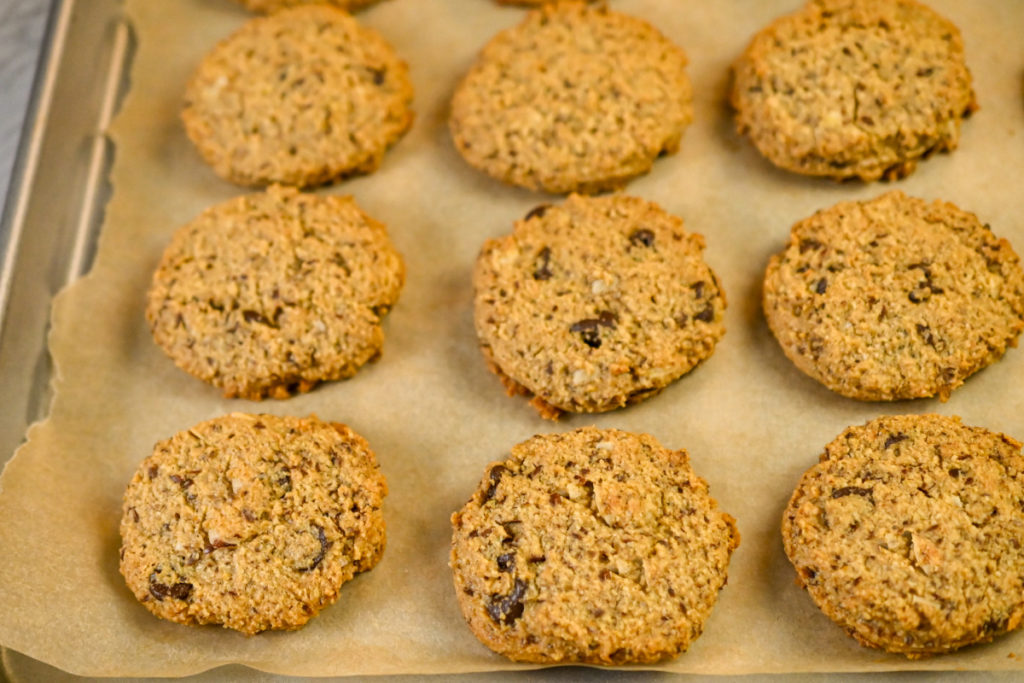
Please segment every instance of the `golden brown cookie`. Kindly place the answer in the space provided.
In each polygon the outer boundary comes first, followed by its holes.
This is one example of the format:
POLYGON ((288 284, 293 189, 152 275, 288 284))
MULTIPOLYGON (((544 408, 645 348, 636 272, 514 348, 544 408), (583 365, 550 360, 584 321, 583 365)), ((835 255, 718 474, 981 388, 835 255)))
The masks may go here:
POLYGON ((865 400, 896 400, 938 395, 943 400, 969 376, 1000 358, 1024 330, 1024 277, 1018 257, 1005 239, 999 239, 973 215, 943 201, 930 203, 894 191, 867 202, 842 202, 795 224, 785 250, 771 257, 764 280, 763 307, 769 325, 787 356, 804 372, 844 396, 865 400))
POLYGON ((407 68, 381 36, 339 9, 324 5, 305 5, 252 19, 230 37, 218 44, 203 60, 187 85, 182 116, 187 134, 206 161, 220 176, 242 185, 282 184, 307 187, 328 182, 353 174, 371 172, 379 166, 386 149, 406 132, 412 122, 412 88, 407 68))
POLYGON ((249 635, 270 629, 297 629, 337 599, 340 585, 377 564, 385 547, 385 527, 380 508, 388 487, 367 442, 344 425, 306 418, 235 414, 198 424, 156 444, 152 455, 141 463, 125 493, 121 529, 120 569, 131 591, 146 608, 159 617, 184 624, 221 624, 249 635))
POLYGON ((693 474, 686 451, 668 451, 651 436, 589 427, 566 433, 537 436, 512 448, 509 459, 490 465, 472 499, 454 516, 451 561, 457 598, 471 630, 487 647, 514 660, 547 663, 569 662, 611 664, 652 662, 679 655, 698 637, 725 582, 729 560, 740 539, 733 519, 718 508, 703 479, 693 474))
POLYGON ((572 195, 560 206, 541 205, 515 224, 513 234, 485 243, 474 270, 475 322, 481 348, 493 371, 500 376, 510 392, 535 396, 532 403, 544 417, 556 418, 563 412, 605 412, 652 396, 710 356, 723 333, 724 293, 702 256, 704 241, 702 235, 684 232, 683 222, 649 201, 627 196, 587 197, 572 195))
POLYGON ((361 211, 350 197, 309 195, 275 185, 266 192, 236 198, 208 209, 175 233, 153 276, 145 312, 155 341, 183 370, 222 389, 226 397, 281 398, 312 389, 317 383, 352 376, 363 364, 379 356, 383 341, 381 318, 397 300, 404 281, 404 263, 389 240, 385 227, 361 211))
POLYGON ((350 12, 354 12, 377 2, 379 0, 236 0, 252 11, 264 13, 272 13, 290 7, 313 4, 328 4, 350 12))
POLYGON ((685 53, 643 20, 598 7, 588 7, 582 2, 561 2, 529 12, 521 24, 498 34, 484 47, 475 64, 456 89, 451 108, 450 128, 456 148, 469 164, 506 183, 555 193, 596 192, 621 187, 632 177, 648 172, 659 155, 676 152, 683 131, 692 118, 691 86, 685 71, 685 53))
POLYGON ((757 34, 734 66, 732 98, 739 133, 748 135, 760 152, 778 167, 804 174, 837 178, 894 179, 911 174, 919 160, 934 152, 955 149, 959 141, 961 120, 977 109, 960 33, 953 24, 915 0, 811 0, 799 12, 780 18, 757 34))
POLYGON ((984 642, 1019 627, 1024 613, 1024 462, 1020 443, 1004 435, 961 424, 960 419, 934 415, 887 416, 846 430, 826 447, 819 463, 804 473, 783 515, 782 530, 786 553, 796 569, 798 579, 822 611, 862 644, 915 657, 950 651, 973 643, 984 642))

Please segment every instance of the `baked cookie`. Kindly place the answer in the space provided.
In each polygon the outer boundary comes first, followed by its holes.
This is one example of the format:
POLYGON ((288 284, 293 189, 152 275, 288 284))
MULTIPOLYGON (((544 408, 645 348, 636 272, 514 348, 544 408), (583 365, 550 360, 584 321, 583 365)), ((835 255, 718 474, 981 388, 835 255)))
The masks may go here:
POLYGON ((725 582, 729 558, 740 542, 733 518, 718 509, 703 479, 693 474, 686 451, 668 451, 651 436, 589 427, 562 434, 536 436, 514 447, 508 460, 490 465, 471 500, 452 517, 453 535, 450 565, 461 610, 473 633, 489 648, 514 660, 547 663, 570 662, 600 664, 646 663, 673 657, 686 650, 699 635, 725 582))
POLYGON ((145 314, 155 341, 183 370, 222 389, 226 397, 281 398, 312 389, 318 382, 350 377, 365 363, 379 356, 383 341, 381 318, 397 300, 404 281, 404 263, 389 240, 385 227, 361 211, 350 197, 304 195, 292 189, 275 186, 262 193, 235 198, 208 209, 175 233, 153 276, 145 314))
POLYGON ((798 580, 821 610, 863 645, 901 653, 911 658, 950 651, 973 643, 984 642, 1020 626, 1024 611, 1024 554, 1020 550, 1024 519, 1024 462, 1020 443, 1004 435, 961 424, 960 419, 934 415, 887 416, 847 429, 826 447, 819 463, 804 473, 783 515, 782 530, 786 553, 796 569, 798 580))
POLYGON ((385 524, 380 510, 387 484, 366 441, 346 426, 310 418, 233 414, 204 422, 156 444, 152 455, 142 462, 125 492, 121 525, 120 570, 133 594, 149 611, 162 618, 185 624, 221 624, 249 635, 270 629, 297 629, 336 599, 341 585, 360 572, 371 569, 379 560, 385 547, 385 524))
POLYGON ((864 400, 893 400, 935 396, 943 400, 969 376, 1000 358, 1009 346, 1015 346, 1024 324, 1024 274, 1008 241, 998 238, 972 214, 944 202, 929 203, 894 191, 867 202, 842 202, 795 224, 785 250, 771 257, 764 280, 763 307, 769 325, 786 354, 799 369, 844 396, 864 400))
POLYGON ((254 12, 271 13, 290 7, 312 4, 328 4, 350 12, 356 11, 373 4, 379 0, 235 0, 254 12))
POLYGON ((483 354, 510 392, 534 396, 532 403, 544 417, 555 419, 563 412, 604 412, 650 397, 709 357, 724 332, 725 295, 702 256, 704 237, 683 231, 683 222, 649 201, 627 196, 589 197, 573 195, 559 206, 540 205, 515 224, 512 234, 484 243, 474 271, 476 329, 483 354))
POLYGON ((811 0, 799 12, 780 18, 757 34, 733 68, 734 80, 731 98, 739 132, 748 135, 758 150, 776 166, 798 173, 842 179, 858 177, 866 181, 899 178, 911 174, 919 160, 934 152, 954 150, 959 142, 961 120, 977 109, 960 33, 953 24, 916 0, 811 0))
POLYGON ((407 68, 381 36, 339 9, 324 5, 305 5, 252 19, 230 37, 218 44, 203 60, 187 86, 182 116, 187 134, 208 164, 226 180, 245 185, 285 184, 304 187, 330 182, 352 174, 373 172, 379 165, 385 152, 412 124, 412 88, 407 68))
POLYGON ((451 104, 450 129, 456 148, 470 165, 509 184, 555 193, 602 191, 622 187, 629 178, 648 172, 658 156, 677 151, 683 130, 692 119, 691 86, 684 69, 687 62, 684 52, 643 20, 608 10, 604 5, 591 8, 580 2, 560 2, 529 12, 521 24, 497 34, 484 48, 475 64, 457 87, 451 104))

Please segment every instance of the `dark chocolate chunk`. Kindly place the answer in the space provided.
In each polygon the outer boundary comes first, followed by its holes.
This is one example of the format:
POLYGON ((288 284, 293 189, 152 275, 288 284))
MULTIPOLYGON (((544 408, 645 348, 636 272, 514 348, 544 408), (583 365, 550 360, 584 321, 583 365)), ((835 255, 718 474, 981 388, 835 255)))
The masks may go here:
POLYGON ((550 269, 550 258, 551 252, 549 247, 545 246, 538 253, 535 265, 533 276, 535 280, 547 280, 551 278, 553 274, 550 269))
POLYGON ((492 596, 491 604, 487 606, 487 611, 494 622, 498 624, 504 623, 508 626, 521 617, 524 611, 524 606, 521 599, 525 593, 527 584, 517 577, 514 582, 513 590, 506 596, 492 596))
POLYGON ((503 554, 497 557, 496 561, 500 572, 512 572, 515 566, 515 552, 503 554))
POLYGON ((164 598, 168 597, 179 600, 187 600, 190 596, 193 587, 192 584, 185 582, 177 582, 171 585, 163 584, 157 581, 157 572, 154 571, 149 578, 150 593, 158 600, 162 601, 164 598))
POLYGON ((312 526, 316 529, 318 540, 320 544, 320 550, 308 566, 296 568, 297 571, 304 572, 312 571, 321 563, 332 544, 333 543, 327 541, 323 527, 314 524, 312 526))
POLYGON ((630 244, 636 246, 642 245, 646 247, 651 247, 654 245, 655 237, 654 233, 648 229, 642 228, 632 232, 629 237, 630 244))
POLYGON ((493 498, 496 489, 503 474, 504 474, 509 470, 501 465, 497 465, 489 471, 489 478, 491 482, 484 494, 483 500, 487 501, 493 498))
POLYGON ((694 319, 702 322, 709 323, 714 319, 714 310, 713 306, 709 303, 703 310, 694 315, 694 319))
POLYGON ((601 311, 596 318, 590 318, 578 321, 570 326, 570 332, 580 334, 584 343, 593 348, 599 348, 602 342, 599 331, 601 327, 614 328, 618 321, 618 316, 614 313, 610 311, 601 311))
POLYGON ((525 215, 524 220, 529 220, 533 218, 539 218, 545 215, 546 211, 552 206, 549 204, 540 204, 532 209, 525 215))
POLYGON ((814 249, 820 249, 825 245, 817 240, 808 238, 800 240, 799 249, 799 253, 803 254, 808 251, 814 249))
POLYGON ((815 284, 815 292, 818 294, 824 294, 827 289, 827 282, 826 278, 822 278, 815 284))
POLYGON ((835 499, 851 495, 857 495, 872 498, 872 489, 851 486, 847 486, 836 490, 831 494, 831 498, 835 499))
POLYGON ((705 285, 704 281, 699 281, 691 285, 691 288, 694 292, 695 298, 699 299, 703 298, 705 285))
POLYGON ((887 449, 891 446, 895 444, 905 440, 910 437, 902 433, 898 433, 889 436, 884 444, 883 449, 887 449))

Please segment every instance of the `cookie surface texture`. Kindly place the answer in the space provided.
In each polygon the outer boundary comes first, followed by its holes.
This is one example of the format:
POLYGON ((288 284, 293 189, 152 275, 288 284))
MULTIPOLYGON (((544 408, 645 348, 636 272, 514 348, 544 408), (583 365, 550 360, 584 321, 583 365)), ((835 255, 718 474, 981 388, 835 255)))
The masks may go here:
POLYGON ((1009 346, 1015 346, 1024 324, 1024 276, 1018 258, 1007 241, 996 237, 977 217, 948 203, 923 201, 894 191, 867 202, 842 202, 795 224, 785 250, 771 257, 764 280, 763 307, 769 325, 787 356, 804 372, 843 396, 864 400, 893 400, 937 396, 944 400, 969 376, 1000 358, 1009 346))
POLYGON ((601 413, 650 397, 709 357, 725 330, 722 322, 726 301, 715 275, 703 260, 704 237, 684 231, 683 221, 646 200, 624 196, 590 197, 572 195, 560 206, 541 205, 515 224, 513 234, 486 242, 478 258, 474 274, 476 329, 483 353, 511 393, 534 395, 533 404, 543 416, 555 418, 563 411, 601 413))
POLYGON ((315 196, 276 186, 263 193, 239 197, 208 209, 175 233, 154 274, 145 311, 155 341, 183 370, 223 390, 225 397, 282 398, 312 389, 319 382, 348 377, 380 354, 383 341, 381 318, 398 299, 404 280, 404 263, 389 240, 385 227, 362 212, 350 197, 315 196))
POLYGON ((731 553, 740 543, 734 520, 718 508, 704 481, 693 473, 686 451, 668 451, 651 436, 589 427, 562 434, 537 436, 514 447, 508 460, 490 465, 472 499, 451 518, 454 527, 451 557, 455 588, 462 612, 474 634, 492 650, 518 661, 611 664, 653 662, 680 654, 698 637, 724 583, 731 553))
POLYGON ((189 625, 218 624, 251 635, 268 629, 297 629, 338 598, 339 588, 356 574, 371 569, 379 560, 385 547, 385 528, 380 506, 388 488, 367 442, 344 425, 306 418, 232 414, 199 424, 155 445, 152 455, 142 462, 124 494, 120 570, 133 594, 148 610, 162 618, 189 625))
POLYGON ((1024 557, 1019 546, 1024 530, 1024 459, 1019 442, 982 428, 964 426, 959 419, 935 415, 888 416, 846 430, 826 447, 819 463, 804 473, 783 516, 782 532, 786 551, 802 584, 822 611, 862 644, 915 657, 949 651, 974 643, 987 641, 1020 625, 1024 611, 1024 557))
POLYGON ((509 184, 555 193, 596 192, 621 187, 630 178, 648 172, 659 155, 677 151, 683 130, 692 119, 691 86, 685 71, 685 53, 643 20, 578 2, 567 2, 548 5, 528 13, 521 24, 497 34, 485 47, 454 93, 449 124, 456 148, 470 165, 509 184))
POLYGON ((960 33, 953 24, 916 0, 813 0, 795 14, 780 18, 757 34, 733 67, 734 79, 732 97, 737 126, 772 163, 784 169, 810 175, 870 180, 901 178, 914 170, 918 160, 934 152, 952 150, 958 146, 961 121, 977 108, 960 33))
POLYGON ((369 173, 378 167, 386 149, 408 129, 412 122, 412 87, 407 67, 379 34, 363 26, 343 11, 326 5, 305 5, 252 19, 205 56, 188 84, 182 116, 186 131, 206 162, 223 178, 242 185, 282 184, 302 187, 326 183, 357 173, 369 173))
POLYGON ((379 0, 235 0, 251 11, 266 13, 272 13, 285 8, 313 4, 328 4, 346 11, 355 11, 373 4, 379 0))

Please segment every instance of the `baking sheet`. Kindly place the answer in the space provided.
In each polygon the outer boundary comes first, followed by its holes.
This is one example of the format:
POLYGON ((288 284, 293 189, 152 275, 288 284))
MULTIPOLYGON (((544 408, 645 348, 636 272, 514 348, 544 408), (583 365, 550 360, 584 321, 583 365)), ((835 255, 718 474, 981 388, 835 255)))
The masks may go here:
MULTIPOLYGON (((832 394, 795 370, 778 349, 759 314, 760 278, 768 256, 782 246, 792 222, 839 200, 872 198, 889 187, 808 179, 776 171, 734 133, 726 102, 729 65, 756 29, 800 2, 671 3, 655 0, 619 0, 615 8, 647 18, 690 53, 696 117, 677 155, 660 160, 650 175, 630 183, 627 192, 659 202, 708 239, 707 257, 728 294, 727 333, 711 359, 653 400, 612 414, 567 417, 560 426, 540 420, 522 399, 508 399, 479 356, 472 327, 470 271, 483 240, 509 231, 512 221, 548 197, 504 186, 466 167, 451 147, 445 125, 447 102, 455 83, 491 34, 520 20, 521 11, 478 0, 388 0, 359 16, 384 34, 412 66, 418 121, 375 174, 323 190, 354 195, 363 208, 386 224, 408 265, 407 288, 385 324, 384 356, 353 378, 286 401, 256 403, 223 399, 216 390, 180 372, 151 342, 142 314, 148 277, 172 231, 204 208, 243 191, 215 178, 188 143, 177 118, 184 83, 202 54, 246 19, 247 15, 227 0, 127 0, 139 44, 128 101, 115 126, 114 191, 93 272, 56 298, 51 346, 58 376, 50 420, 32 428, 28 441, 0 478, 0 643, 62 669, 89 675, 185 675, 230 662, 293 675, 460 672, 520 668, 480 646, 461 620, 446 567, 450 513, 465 501, 488 463, 531 434, 592 424, 652 433, 668 447, 685 447, 723 508, 736 517, 743 539, 730 567, 730 580, 702 636, 686 655, 653 668, 682 672, 715 673, 1023 668, 1024 634, 952 655, 914 662, 859 647, 828 621, 796 586, 777 535, 780 513, 801 472, 843 427, 886 413, 937 411, 1022 438, 1024 355, 1019 349, 957 390, 949 402, 857 403, 832 394), (348 423, 370 441, 390 482, 388 549, 379 567, 348 584, 338 602, 297 633, 271 633, 249 638, 214 627, 195 629, 157 620, 133 600, 117 571, 118 527, 122 489, 154 442, 197 422, 234 410, 318 416, 348 423)), ((982 109, 964 126, 961 150, 925 161, 911 177, 893 185, 912 195, 949 200, 975 212, 1020 249, 1024 246, 1017 191, 1024 165, 1022 90, 1024 4, 995 1, 965 3, 934 0, 931 4, 962 27, 982 109)))

